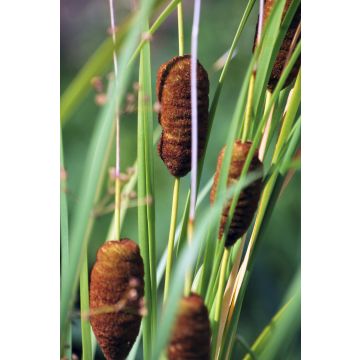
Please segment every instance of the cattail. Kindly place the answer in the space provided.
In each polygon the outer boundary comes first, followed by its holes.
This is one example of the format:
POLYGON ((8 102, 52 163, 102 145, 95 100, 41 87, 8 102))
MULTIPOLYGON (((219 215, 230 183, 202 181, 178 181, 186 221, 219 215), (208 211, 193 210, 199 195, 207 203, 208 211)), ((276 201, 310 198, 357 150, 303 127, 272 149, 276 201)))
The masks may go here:
POLYGON ((96 261, 91 272, 90 287, 90 320, 94 333, 101 348, 107 360, 118 360, 125 359, 135 341, 140 329, 142 306, 144 290, 144 282, 143 278, 144 274, 143 263, 138 245, 130 239, 123 239, 119 241, 111 241, 107 242, 98 250, 96 261))
MULTIPOLYGON (((292 45, 297 29, 300 24, 301 18, 301 6, 299 6, 287 31, 282 43, 274 64, 270 77, 268 84, 268 89, 273 92, 280 78, 282 72, 290 56, 290 52, 293 46, 292 45)), ((295 78, 300 68, 301 60, 299 56, 289 75, 284 84, 283 88, 287 87, 295 78)), ((274 5, 275 0, 265 0, 264 5, 264 26, 270 14, 274 5)), ((285 16, 288 9, 292 2, 292 0, 286 0, 286 1, 282 16, 282 21, 285 16)), ((257 29, 256 32, 254 44, 254 49, 256 44, 257 34, 257 29)), ((300 35, 296 41, 296 42, 297 43, 300 39, 300 35)))
MULTIPOLYGON (((225 242, 226 247, 232 246, 247 230, 251 223, 257 208, 262 186, 262 179, 257 179, 241 191, 228 232, 225 242)), ((252 144, 251 142, 242 143, 242 142, 238 140, 234 143, 227 184, 228 186, 238 180, 241 174, 247 156, 252 144)), ((211 203, 214 203, 222 164, 225 152, 226 146, 221 151, 218 158, 217 166, 213 184, 211 189, 210 198, 211 203)), ((231 200, 224 208, 221 217, 219 233, 219 240, 222 237, 227 220, 229 210, 231 206, 231 200)), ((258 153, 256 152, 250 164, 248 172, 257 171, 262 171, 262 164, 258 158, 258 153)))
MULTIPOLYGON (((160 66, 157 76, 157 94, 160 105, 160 111, 158 116, 159 122, 162 127, 162 133, 161 138, 158 144, 158 151, 161 158, 172 175, 176 177, 183 177, 190 171, 191 167, 191 78, 190 74, 191 58, 189 55, 175 57, 166 63, 160 66)), ((204 150, 206 139, 208 123, 209 87, 209 82, 207 72, 198 61, 197 68, 198 110, 198 157, 201 158, 204 150)))
POLYGON ((172 334, 168 348, 167 353, 169 360, 184 360, 191 359, 206 360, 210 359, 210 341, 211 333, 208 312, 203 300, 199 295, 193 293, 186 297, 182 298, 180 302, 180 308, 172 334))

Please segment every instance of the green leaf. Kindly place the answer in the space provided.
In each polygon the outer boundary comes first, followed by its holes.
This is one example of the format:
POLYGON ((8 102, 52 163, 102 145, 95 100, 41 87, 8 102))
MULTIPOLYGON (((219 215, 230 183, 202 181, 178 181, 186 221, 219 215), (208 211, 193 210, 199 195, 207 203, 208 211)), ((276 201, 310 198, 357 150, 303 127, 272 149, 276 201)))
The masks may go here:
MULTIPOLYGON (((67 194, 66 196, 67 189, 66 170, 64 161, 63 148, 62 137, 62 133, 60 130, 60 135, 61 147, 60 151, 61 169, 60 196, 60 221, 61 243, 61 292, 64 288, 64 279, 68 276, 67 271, 69 264, 69 243, 68 220, 68 215, 67 194)), ((72 337, 71 324, 67 328, 66 344, 64 355, 70 359, 72 355, 72 337)))
POLYGON ((144 261, 145 283, 145 301, 147 305, 148 314, 143 319, 144 358, 148 358, 151 353, 151 346, 156 333, 157 319, 156 321, 157 301, 155 243, 155 225, 154 202, 155 197, 154 190, 153 151, 153 146, 152 142, 153 136, 152 100, 151 81, 150 44, 146 43, 140 53, 139 78, 138 115, 138 196, 141 201, 148 199, 144 204, 139 204, 138 209, 138 232, 142 256, 144 261))
MULTIPOLYGON (((252 352, 256 355, 257 359, 261 360, 263 359, 270 360, 279 358, 281 349, 284 351, 292 340, 296 332, 300 327, 301 296, 300 295, 300 269, 294 279, 286 296, 286 302, 276 314, 268 325, 262 331, 252 346, 252 352), (289 295, 292 295, 289 300, 288 301, 289 295)), ((252 356, 248 354, 244 357, 244 360, 251 360, 252 356)))

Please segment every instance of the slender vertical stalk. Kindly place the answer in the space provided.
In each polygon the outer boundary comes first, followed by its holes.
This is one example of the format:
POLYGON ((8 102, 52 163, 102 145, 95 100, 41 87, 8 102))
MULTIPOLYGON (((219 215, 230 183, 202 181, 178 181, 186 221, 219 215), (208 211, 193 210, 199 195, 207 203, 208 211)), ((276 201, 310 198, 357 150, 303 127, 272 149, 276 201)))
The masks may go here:
MULTIPOLYGON (((116 100, 115 111, 116 135, 116 152, 115 175, 115 218, 114 239, 120 239, 120 214, 121 192, 120 169, 120 119, 119 104, 116 100)), ((111 30, 113 45, 113 63, 115 79, 119 78, 118 77, 118 73, 116 51, 116 29, 115 25, 114 4, 113 0, 109 0, 111 30)))
MULTIPOLYGON (((69 243, 68 220, 68 209, 66 192, 67 190, 66 172, 65 168, 64 159, 62 137, 62 133, 60 132, 61 150, 60 154, 61 162, 60 203, 60 219, 61 241, 61 291, 63 291, 64 283, 64 279, 67 275, 67 271, 69 264, 69 243)), ((67 331, 67 337, 64 355, 70 359, 72 355, 72 334, 71 323, 69 323, 67 331)))
MULTIPOLYGON (((190 205, 188 225, 188 241, 191 245, 194 230, 195 222, 196 201, 197 183, 197 175, 198 165, 197 161, 198 157, 198 126, 197 91, 197 59, 198 39, 200 16, 201 0, 195 0, 194 5, 194 11, 192 31, 191 42, 191 178, 190 201, 190 205)), ((185 280, 185 287, 184 291, 185 295, 189 295, 191 288, 191 284, 192 272, 189 268, 185 280)))
MULTIPOLYGON (((190 292, 191 292, 192 278, 192 273, 191 269, 187 269, 186 275, 185 275, 184 294, 185 296, 189 296, 190 292)), ((188 241, 190 245, 193 237, 194 226, 194 223, 190 217, 188 223, 187 231, 188 241)))
POLYGON ((253 113, 252 112, 252 106, 254 94, 254 86, 255 82, 256 70, 254 69, 251 76, 249 85, 248 96, 245 113, 245 117, 243 130, 241 138, 241 142, 245 142, 249 134, 249 130, 251 122, 253 113))
MULTIPOLYGON (((80 275, 80 300, 81 314, 89 314, 89 300, 88 277, 88 257, 86 252, 83 265, 80 275)), ((82 346, 82 360, 91 360, 92 358, 91 332, 90 325, 88 318, 85 319, 82 315, 81 320, 81 324, 82 346)))
MULTIPOLYGON (((144 317, 142 322, 143 326, 143 348, 144 358, 149 358, 151 353, 152 335, 152 326, 151 322, 152 310, 152 302, 151 289, 152 291, 150 256, 149 241, 149 232, 147 220, 147 207, 145 204, 138 207, 138 231, 141 253, 144 263, 145 299, 148 309, 148 315, 144 317)), ((137 141, 138 153, 138 196, 141 200, 147 196, 146 187, 146 169, 145 140, 146 132, 144 128, 144 118, 145 114, 144 103, 145 94, 144 83, 144 51, 141 51, 140 55, 139 76, 138 114, 138 137, 137 141)))
MULTIPOLYGON (((169 236, 168 241, 166 271, 165 276, 164 293, 164 297, 163 302, 165 304, 169 288, 170 278, 173 259, 174 243, 176 223, 178 208, 179 191, 180 183, 180 178, 175 178, 173 193, 172 206, 169 236)), ((179 52, 179 56, 184 55, 184 38, 183 15, 183 10, 182 1, 177 5, 178 23, 178 34, 179 52)))
MULTIPOLYGON (((144 358, 149 358, 157 330, 157 294, 156 271, 156 252, 155 229, 155 207, 154 176, 153 153, 153 138, 154 136, 153 129, 152 96, 151 81, 151 59, 150 44, 146 43, 140 53, 139 75, 138 112, 138 199, 149 199, 143 204, 138 203, 138 230, 141 253, 144 261, 145 283, 145 300, 148 311, 148 315, 143 318, 143 332, 144 358)), ((146 17, 143 24, 143 31, 148 32, 148 22, 146 17)), ((143 6, 147 1, 142 1, 143 6)))
POLYGON ((169 288, 171 271, 172 267, 174 243, 176 226, 177 213, 178 209, 179 189, 180 179, 176 177, 175 180, 173 194, 172 205, 171 218, 169 235, 168 244, 168 249, 166 267, 165 278, 164 293, 164 297, 163 301, 166 302, 167 297, 169 288))
POLYGON ((178 31, 179 51, 179 56, 183 56, 184 54, 184 35, 183 16, 183 6, 181 0, 177 6, 178 24, 178 31))
MULTIPOLYGON (((265 127, 262 139, 260 144, 259 151, 259 157, 260 161, 263 161, 268 140, 270 131, 271 124, 275 105, 273 103, 272 108, 270 114, 265 127)), ((265 108, 265 112, 268 107, 269 102, 271 97, 271 93, 268 89, 266 93, 265 108)))
POLYGON ((212 333, 212 341, 211 348, 212 356, 213 358, 216 352, 216 347, 218 340, 217 338, 218 336, 219 323, 221 314, 222 303, 224 294, 225 286, 226 270, 227 268, 230 251, 228 248, 225 248, 223 255, 221 266, 219 281, 218 291, 217 293, 215 313, 213 322, 212 333))

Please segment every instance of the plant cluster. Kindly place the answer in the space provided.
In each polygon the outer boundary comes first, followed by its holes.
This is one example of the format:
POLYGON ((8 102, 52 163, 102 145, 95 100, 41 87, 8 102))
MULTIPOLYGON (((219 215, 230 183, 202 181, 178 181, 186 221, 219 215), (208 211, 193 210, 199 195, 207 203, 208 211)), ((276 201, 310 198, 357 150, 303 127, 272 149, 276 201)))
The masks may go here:
MULTIPOLYGON (((142 1, 139 10, 113 33, 112 41, 104 44, 70 86, 61 101, 61 117, 64 124, 86 92, 90 79, 105 67, 104 62, 111 61, 113 50, 115 76, 109 83, 105 102, 88 150, 81 190, 72 225, 69 230, 66 192, 61 191, 61 356, 71 359, 71 320, 78 284, 80 289, 82 356, 85 360, 93 359, 97 342, 107 360, 135 359, 142 343, 143 359, 231 359, 244 298, 259 244, 276 202, 299 165, 296 156, 300 147, 300 106, 301 86, 300 51, 300 0, 261 1, 252 57, 245 77, 242 81, 226 141, 219 155, 214 175, 205 186, 199 189, 206 152, 214 120, 218 122, 216 112, 227 71, 245 25, 254 6, 255 0, 248 1, 225 61, 217 84, 209 84, 207 72, 196 58, 196 53, 184 56, 183 12, 181 0, 171 0, 149 29, 148 20, 158 2, 142 1), (118 162, 115 172, 115 195, 114 216, 106 239, 100 248, 89 278, 88 274, 87 249, 94 222, 94 205, 99 203, 109 164, 112 145, 116 141, 117 161, 120 161, 119 109, 124 107, 126 90, 130 82, 130 71, 139 55, 139 71, 137 93, 137 159, 131 174, 121 179, 118 162), (156 257, 155 201, 154 144, 157 144, 158 153, 174 180, 174 188, 168 244, 160 261, 156 257), (179 34, 179 54, 160 66, 157 76, 156 90, 159 127, 154 129, 154 114, 152 90, 151 37, 176 7, 178 12, 179 34), (138 241, 120 238, 122 224, 127 211, 129 195, 137 184, 138 241), (194 175, 182 215, 178 220, 179 180, 191 171, 194 175), (198 214, 194 208, 208 197, 212 206, 198 214), (217 87, 209 108, 209 86, 217 87), (146 34, 139 43, 140 34, 146 34)), ((289 341, 299 326, 300 299, 299 280, 297 276, 279 312, 251 346, 247 346, 246 358, 276 359, 279 349, 289 341)), ((196 0, 192 42, 196 44, 196 13, 200 11, 200 1, 196 0)), ((66 188, 66 177, 62 177, 62 187, 66 188)), ((61 165, 66 168, 62 154, 61 165)))

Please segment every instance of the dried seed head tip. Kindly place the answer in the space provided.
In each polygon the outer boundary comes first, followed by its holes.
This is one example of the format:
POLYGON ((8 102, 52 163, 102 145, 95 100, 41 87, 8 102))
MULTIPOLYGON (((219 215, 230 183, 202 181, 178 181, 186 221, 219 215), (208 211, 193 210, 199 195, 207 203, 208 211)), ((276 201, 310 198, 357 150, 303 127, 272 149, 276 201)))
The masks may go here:
MULTIPOLYGON (((257 179, 241 191, 228 232, 225 242, 226 247, 232 246, 247 230, 251 223, 257 208, 262 188, 262 179, 257 179)), ((242 143, 241 141, 237 141, 234 143, 227 184, 229 186, 240 177, 245 161, 252 144, 251 142, 242 143)), ((211 189, 210 198, 210 202, 214 204, 222 164, 225 152, 226 145, 221 151, 218 158, 217 166, 213 184, 211 189)), ((230 200, 224 208, 221 217, 219 233, 219 240, 222 237, 227 220, 229 210, 231 206, 231 202, 230 200)), ((263 172, 262 164, 258 158, 258 153, 256 152, 250 164, 248 172, 257 171, 263 172)))
POLYGON ((90 287, 90 309, 95 315, 90 315, 90 322, 98 342, 107 360, 112 360, 125 359, 137 337, 140 328, 142 307, 143 305, 141 300, 144 293, 144 282, 143 278, 144 274, 143 263, 138 245, 130 239, 123 239, 119 241, 110 241, 105 243, 98 251, 96 261, 91 272, 90 287), (95 310, 110 306, 114 306, 114 311, 103 313, 95 310), (122 303, 124 306, 115 306, 122 303), (133 295, 135 291, 137 296, 133 295))
POLYGON ((182 298, 180 302, 180 307, 172 334, 167 353, 169 360, 185 360, 189 359, 208 360, 210 359, 210 342, 211 334, 208 311, 202 299, 199 295, 192 293, 190 296, 182 298))
MULTIPOLYGON (((158 151, 161 158, 172 175, 176 177, 184 177, 191 169, 191 76, 190 72, 191 62, 191 55, 176 56, 166 63, 160 66, 157 76, 157 95, 160 106, 158 118, 163 131, 158 146, 158 151)), ((208 126, 209 86, 209 82, 207 72, 198 61, 197 66, 198 111, 198 157, 201 158, 204 150, 208 126)))

